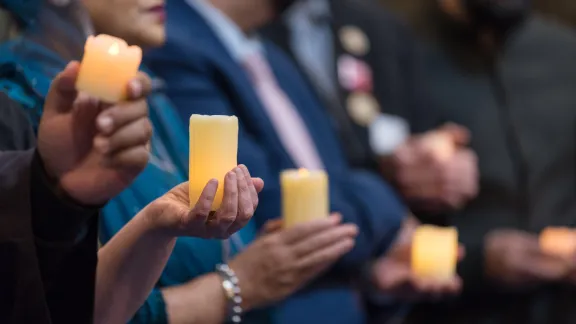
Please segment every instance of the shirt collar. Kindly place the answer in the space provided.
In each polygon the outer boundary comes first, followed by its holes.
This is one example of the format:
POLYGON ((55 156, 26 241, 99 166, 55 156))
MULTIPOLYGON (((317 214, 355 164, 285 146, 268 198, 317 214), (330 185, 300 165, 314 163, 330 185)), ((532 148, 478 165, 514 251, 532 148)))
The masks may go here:
POLYGON ((304 0, 296 3, 287 11, 285 18, 290 22, 290 21, 294 23, 304 21, 314 22, 323 20, 331 17, 331 10, 330 5, 328 0, 304 0))
POLYGON ((259 39, 256 35, 246 35, 232 20, 219 10, 204 0, 185 0, 188 4, 196 10, 206 21, 226 48, 231 56, 236 60, 240 62, 256 52, 262 51, 262 45, 259 39))

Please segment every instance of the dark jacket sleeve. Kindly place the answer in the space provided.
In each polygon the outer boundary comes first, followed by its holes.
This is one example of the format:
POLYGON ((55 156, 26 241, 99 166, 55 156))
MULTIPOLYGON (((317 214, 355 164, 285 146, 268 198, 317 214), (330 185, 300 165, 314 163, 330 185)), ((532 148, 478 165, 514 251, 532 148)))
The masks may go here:
MULTIPOLYGON (((80 207, 69 200, 57 190, 57 182, 48 178, 40 157, 35 151, 28 165, 30 177, 30 198, 33 227, 35 235, 40 239, 46 242, 73 242, 79 238, 79 234, 85 233, 87 220, 97 213, 96 209, 80 207)), ((0 151, 22 151, 29 150, 35 145, 35 136, 27 116, 23 113, 23 108, 4 94, 0 92, 0 151)))
MULTIPOLYGON (((11 161, 12 163, 2 162, 5 168, 0 168, 0 197, 10 197, 15 187, 6 184, 5 179, 11 179, 20 173, 22 178, 17 181, 21 193, 17 199, 4 204, 16 204, 14 212, 22 213, 23 218, 28 214, 34 238, 40 273, 49 304, 52 322, 61 323, 58 316, 66 316, 66 319, 79 319, 74 323, 86 323, 92 315, 93 298, 97 252, 97 209, 81 207, 68 200, 58 192, 56 183, 47 176, 40 157, 36 151, 31 147, 35 141, 34 134, 26 116, 19 105, 0 92, 0 161, 11 161)), ((3 203, 0 207, 4 209, 3 203)))
POLYGON ((376 3, 344 0, 335 5, 335 19, 356 25, 364 31, 370 40, 370 50, 365 58, 370 66, 374 79, 374 93, 382 106, 383 112, 399 116, 407 120, 413 133, 420 133, 437 127, 441 120, 439 115, 440 111, 431 105, 425 78, 422 51, 418 40, 413 34, 410 28, 404 21, 376 3))

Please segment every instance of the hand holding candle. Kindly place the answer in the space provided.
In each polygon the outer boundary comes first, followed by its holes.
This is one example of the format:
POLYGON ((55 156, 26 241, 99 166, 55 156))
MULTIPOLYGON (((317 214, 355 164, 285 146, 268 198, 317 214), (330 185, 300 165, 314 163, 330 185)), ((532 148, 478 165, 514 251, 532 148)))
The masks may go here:
POLYGON ((129 81, 136 77, 142 58, 142 49, 136 46, 128 46, 124 40, 108 35, 100 35, 96 36, 89 36, 86 43, 84 54, 76 84, 77 90, 84 92, 105 102, 112 103, 125 100, 127 96, 127 85, 129 81))
POLYGON ((451 136, 447 133, 443 132, 435 132, 427 135, 423 138, 423 144, 429 149, 433 155, 438 161, 443 162, 447 161, 455 155, 456 149, 456 145, 454 141, 451 136))
POLYGON ((310 221, 315 219, 329 217, 328 177, 325 171, 312 171, 301 169, 299 170, 286 170, 281 173, 282 205, 283 227, 289 228, 297 224, 310 221))
POLYGON ((386 254, 375 262, 372 269, 373 279, 377 288, 384 292, 397 298, 409 300, 421 300, 431 295, 437 298, 441 296, 457 294, 461 290, 462 284, 461 280, 456 274, 456 262, 462 258, 464 253, 463 248, 458 246, 457 232, 455 228, 443 228, 427 225, 422 225, 414 218, 408 217, 402 225, 401 229, 398 233, 395 241, 386 254))
POLYGON ((457 151, 459 147, 463 147, 469 144, 470 138, 471 136, 469 131, 465 127, 452 123, 448 123, 437 129, 426 133, 422 137, 422 145, 431 151, 432 155, 440 162, 445 162, 451 159, 457 151))
POLYGON ((190 151, 189 170, 190 202, 192 207, 197 202, 205 185, 212 179, 218 180, 218 189, 212 207, 212 211, 218 210, 222 202, 224 186, 224 178, 226 174, 237 166, 238 134, 238 119, 234 116, 214 116, 192 115, 190 119, 190 151))

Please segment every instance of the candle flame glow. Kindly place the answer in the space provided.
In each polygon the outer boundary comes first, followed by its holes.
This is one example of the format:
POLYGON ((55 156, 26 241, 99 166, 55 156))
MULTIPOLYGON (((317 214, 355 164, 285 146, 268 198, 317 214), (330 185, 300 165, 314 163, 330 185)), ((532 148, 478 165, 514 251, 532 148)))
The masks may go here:
POLYGON ((300 168, 298 171, 298 174, 301 176, 307 176, 309 175, 309 171, 308 170, 304 168, 300 168))
POLYGON ((118 55, 120 51, 119 44, 116 42, 114 42, 110 47, 108 51, 109 54, 112 55, 118 55))

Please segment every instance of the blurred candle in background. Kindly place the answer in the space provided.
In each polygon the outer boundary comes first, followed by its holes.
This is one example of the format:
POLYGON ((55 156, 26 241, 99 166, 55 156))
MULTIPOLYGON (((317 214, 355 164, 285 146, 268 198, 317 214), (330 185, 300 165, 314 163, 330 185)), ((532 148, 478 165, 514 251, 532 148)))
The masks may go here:
POLYGON ((456 152, 456 144, 453 139, 450 135, 443 132, 438 131, 431 134, 426 135, 425 139, 425 146, 432 150, 432 152, 437 159, 442 162, 449 160, 456 152))
POLYGON ((127 92, 128 82, 137 76, 138 71, 142 58, 142 51, 140 47, 136 46, 128 46, 124 40, 111 36, 102 34, 97 36, 89 36, 85 45, 84 55, 81 64, 76 84, 77 91, 82 91, 105 102, 112 103, 125 100, 127 96, 127 92))
POLYGON ((288 228, 300 223, 307 222, 312 220, 329 216, 329 192, 328 177, 325 171, 319 170, 310 171, 305 169, 298 170, 286 170, 281 173, 282 207, 283 227, 288 228))
POLYGON ((452 279, 456 274, 456 270, 458 255, 458 233, 456 227, 440 227, 428 225, 421 225, 416 230, 413 237, 412 243, 411 264, 413 273, 419 278, 435 280, 441 282, 452 279))
POLYGON ((190 134, 189 183, 191 208, 195 205, 208 181, 212 179, 218 179, 218 190, 212 206, 213 211, 217 210, 220 206, 223 198, 224 180, 226 173, 230 171, 237 166, 238 134, 238 119, 234 116, 219 116, 191 115, 189 124, 190 134))
POLYGON ((549 255, 555 256, 569 260, 576 258, 576 232, 574 229, 566 227, 548 227, 542 231, 539 237, 539 242, 541 250, 545 253, 549 255))

